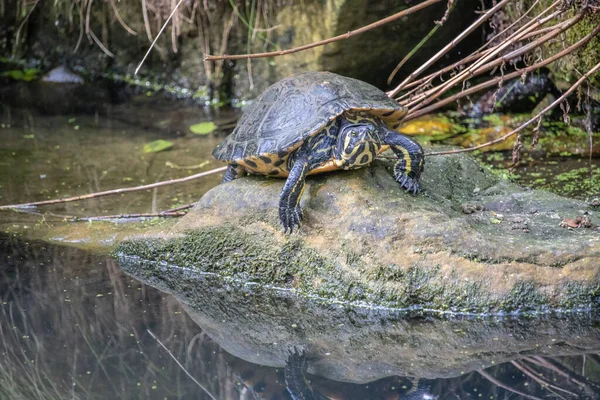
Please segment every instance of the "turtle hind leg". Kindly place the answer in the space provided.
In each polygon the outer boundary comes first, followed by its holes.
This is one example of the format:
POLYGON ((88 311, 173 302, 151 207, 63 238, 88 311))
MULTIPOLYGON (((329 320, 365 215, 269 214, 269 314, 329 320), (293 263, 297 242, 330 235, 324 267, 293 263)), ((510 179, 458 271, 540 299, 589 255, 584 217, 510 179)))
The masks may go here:
POLYGON ((424 154, 423 150, 419 144, 411 138, 393 131, 388 131, 383 141, 384 143, 389 145, 392 150, 398 157, 398 161, 394 167, 394 175, 397 182, 405 189, 416 194, 420 189, 419 179, 423 170, 424 158, 424 154))
POLYGON ((224 176, 221 182, 222 183, 226 183, 243 176, 247 174, 244 168, 238 164, 234 163, 230 163, 228 166, 224 176))
POLYGON ((295 161, 291 169, 287 180, 280 196, 279 209, 279 216, 285 232, 292 233, 294 229, 299 227, 303 216, 300 206, 300 199, 304 189, 306 176, 309 170, 309 161, 307 155, 300 155, 295 161))

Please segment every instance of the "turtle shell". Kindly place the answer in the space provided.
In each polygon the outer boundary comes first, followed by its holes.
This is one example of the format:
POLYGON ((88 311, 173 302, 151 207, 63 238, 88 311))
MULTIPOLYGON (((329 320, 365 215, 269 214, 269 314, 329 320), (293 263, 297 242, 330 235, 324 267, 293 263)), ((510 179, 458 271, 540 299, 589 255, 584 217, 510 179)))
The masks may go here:
POLYGON ((239 163, 259 173, 268 173, 272 167, 267 165, 287 157, 289 153, 297 148, 309 137, 316 134, 332 120, 346 111, 367 111, 384 121, 392 130, 398 128, 407 111, 377 88, 365 82, 328 72, 308 72, 289 77, 274 84, 267 89, 251 104, 246 108, 237 126, 229 136, 214 149, 213 156, 219 160, 239 163))

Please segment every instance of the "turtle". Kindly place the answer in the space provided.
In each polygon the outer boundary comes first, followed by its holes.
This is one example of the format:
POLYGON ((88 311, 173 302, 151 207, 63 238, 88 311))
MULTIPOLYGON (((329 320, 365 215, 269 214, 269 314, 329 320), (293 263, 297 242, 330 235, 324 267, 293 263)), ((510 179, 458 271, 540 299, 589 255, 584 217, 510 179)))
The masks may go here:
POLYGON ((401 187, 414 194, 420 191, 419 179, 423 170, 424 154, 422 147, 415 140, 396 131, 401 124, 408 110, 391 99, 382 91, 366 82, 328 72, 304 72, 278 81, 264 91, 244 111, 234 131, 214 149, 213 155, 216 159, 229 163, 221 183, 229 182, 248 173, 287 178, 279 199, 279 217, 285 233, 291 233, 300 226, 303 215, 300 203, 307 175, 342 169, 347 170, 359 168, 370 164, 378 154, 389 148, 399 157, 394 166, 394 175, 401 187))

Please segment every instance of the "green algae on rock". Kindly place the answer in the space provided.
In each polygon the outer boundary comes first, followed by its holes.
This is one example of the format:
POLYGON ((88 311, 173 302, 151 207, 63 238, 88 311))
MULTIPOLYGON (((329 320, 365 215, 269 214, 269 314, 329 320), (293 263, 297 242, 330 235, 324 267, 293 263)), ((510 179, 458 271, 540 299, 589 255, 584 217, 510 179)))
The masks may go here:
POLYGON ((283 181, 259 177, 249 177, 216 187, 204 195, 197 206, 168 233, 151 233, 121 244, 116 254, 123 259, 134 256, 160 276, 163 267, 176 266, 219 275, 226 279, 295 291, 298 295, 323 298, 333 302, 359 303, 397 308, 421 308, 434 311, 472 313, 535 312, 551 309, 589 308, 597 305, 600 294, 600 235, 591 229, 574 232, 558 227, 561 219, 593 211, 587 204, 542 191, 526 190, 497 178, 467 155, 430 157, 422 179, 425 194, 415 197, 404 193, 393 179, 388 162, 377 162, 369 168, 320 176, 308 180, 302 204, 306 217, 302 235, 285 236, 279 227, 275 204, 283 181), (476 206, 473 213, 463 213, 465 203, 476 206))

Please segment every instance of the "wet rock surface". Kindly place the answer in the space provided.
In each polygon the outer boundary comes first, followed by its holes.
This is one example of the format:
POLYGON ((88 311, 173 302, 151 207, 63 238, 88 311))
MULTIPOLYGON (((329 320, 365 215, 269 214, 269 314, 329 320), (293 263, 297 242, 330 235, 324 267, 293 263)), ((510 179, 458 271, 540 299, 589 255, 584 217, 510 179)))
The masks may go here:
POLYGON ((168 232, 157 232, 123 243, 117 252, 121 257, 132 256, 154 263, 156 270, 175 265, 255 284, 291 289, 304 296, 315 296, 333 301, 363 303, 400 308, 420 308, 438 311, 495 313, 590 307, 598 304, 600 293, 600 237, 596 229, 566 229, 560 226, 562 218, 574 218, 588 211, 592 222, 598 224, 592 206, 543 191, 527 190, 497 178, 467 155, 429 157, 422 181, 425 192, 418 196, 409 195, 399 188, 392 176, 389 163, 377 161, 371 168, 317 176, 308 180, 302 203, 305 219, 301 234, 284 235, 278 221, 277 204, 284 180, 249 177, 216 187, 204 195, 195 209, 168 232))

